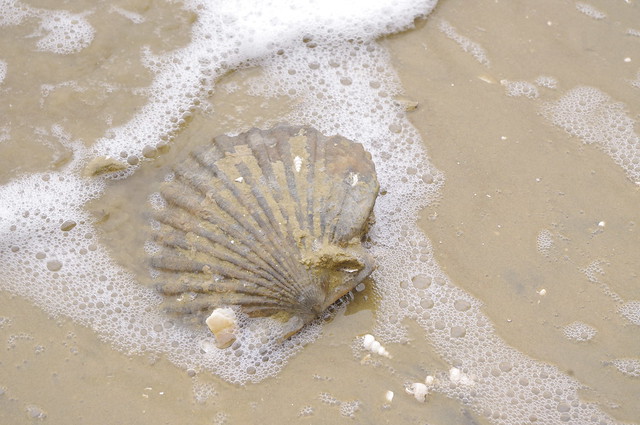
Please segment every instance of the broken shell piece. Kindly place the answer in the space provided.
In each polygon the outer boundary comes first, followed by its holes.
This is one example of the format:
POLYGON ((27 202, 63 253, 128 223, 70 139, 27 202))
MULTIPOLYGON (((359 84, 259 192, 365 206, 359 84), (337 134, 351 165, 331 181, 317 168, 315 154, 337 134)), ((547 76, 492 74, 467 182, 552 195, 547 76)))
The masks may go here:
POLYGON ((389 390, 385 394, 385 398, 387 402, 391 403, 394 397, 394 392, 389 390))
POLYGON ((235 312, 230 308, 216 308, 206 320, 206 324, 214 335, 216 340, 216 346, 221 349, 229 347, 235 340, 236 320, 235 312))
POLYGON ((452 384, 458 384, 468 386, 474 385, 474 381, 468 375, 463 373, 457 368, 451 368, 449 371, 449 378, 452 384))
POLYGON ((114 172, 121 171, 127 168, 127 164, 108 156, 103 156, 101 157, 97 157, 90 161, 85 167, 82 174, 86 177, 90 177, 114 172))
POLYGON ((425 402, 426 398, 428 394, 428 388, 425 384, 421 383, 412 383, 406 390, 407 393, 413 395, 417 401, 421 402, 425 402))
POLYGON ((393 100, 395 104, 401 107, 407 112, 415 111, 418 108, 419 104, 417 101, 401 96, 398 97, 393 100))

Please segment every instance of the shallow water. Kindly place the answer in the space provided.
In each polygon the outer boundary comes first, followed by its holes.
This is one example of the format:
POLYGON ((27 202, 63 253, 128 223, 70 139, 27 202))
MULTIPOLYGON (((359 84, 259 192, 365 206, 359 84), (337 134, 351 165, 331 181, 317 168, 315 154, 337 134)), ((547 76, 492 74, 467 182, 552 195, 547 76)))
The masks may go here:
MULTIPOLYGON (((578 395, 619 421, 640 422, 639 379, 619 372, 613 360, 639 357, 638 326, 618 312, 623 303, 639 299, 637 262, 639 189, 609 155, 554 126, 542 113, 545 102, 554 102, 575 86, 590 85, 624 103, 628 117, 638 117, 640 89, 632 84, 640 71, 640 38, 627 31, 638 27, 640 12, 637 2, 591 2, 608 16, 597 20, 580 11, 573 2, 469 2, 442 1, 428 19, 417 21, 417 28, 380 41, 389 52, 406 97, 419 105, 406 115, 423 139, 431 161, 447 178, 436 201, 416 215, 420 226, 433 245, 433 255, 452 283, 478 299, 500 338, 526 356, 553 365, 586 386, 578 395), (501 80, 534 82, 541 74, 558 80, 555 90, 537 85, 538 97, 509 96, 501 80), (598 330, 593 340, 580 342, 567 338, 562 329, 577 320, 598 330), (479 44, 486 54, 480 61, 455 41, 442 30, 443 19, 461 36, 479 44), (550 244, 537 243, 541 233, 554 241, 550 244), (590 264, 595 273, 583 273, 590 264)), ((0 293, 0 339, 7 342, 0 360, 0 423, 87 423, 110 418, 110 423, 237 423, 294 421, 316 423, 355 421, 359 423, 512 423, 507 408, 497 418, 480 396, 431 394, 424 405, 404 392, 405 385, 458 364, 473 367, 463 358, 458 359, 409 318, 405 335, 401 329, 385 345, 394 358, 366 358, 354 338, 389 326, 379 315, 388 311, 380 273, 363 293, 325 325, 320 336, 292 357, 275 378, 243 386, 233 385, 206 371, 178 367, 154 349, 136 356, 117 350, 104 331, 96 332, 60 315, 53 317, 9 290, 0 293), (391 404, 383 398, 388 389, 396 393, 391 404)), ((149 99, 143 90, 153 79, 140 57, 141 46, 148 45, 155 53, 187 46, 194 15, 176 4, 140 1, 121 6, 137 15, 98 6, 87 18, 95 30, 95 38, 79 52, 69 55, 35 51, 35 43, 16 43, 38 29, 37 17, 0 29, 1 60, 7 63, 7 74, 1 83, 0 183, 7 184, 23 173, 63 170, 77 154, 64 137, 90 146, 114 126, 126 123, 149 99)), ((149 281, 144 249, 147 232, 147 199, 175 160, 210 136, 280 121, 306 106, 299 95, 259 96, 261 69, 250 67, 221 76, 206 108, 197 109, 181 124, 173 140, 127 178, 109 182, 103 193, 83 206, 96 230, 90 239, 139 282, 149 281)), ((545 399, 513 400, 519 396, 497 388, 501 403, 540 409, 545 399)), ((93 9, 93 2, 72 3, 63 8, 78 12, 93 9)), ((560 384, 547 401, 553 411, 564 388, 560 384)))

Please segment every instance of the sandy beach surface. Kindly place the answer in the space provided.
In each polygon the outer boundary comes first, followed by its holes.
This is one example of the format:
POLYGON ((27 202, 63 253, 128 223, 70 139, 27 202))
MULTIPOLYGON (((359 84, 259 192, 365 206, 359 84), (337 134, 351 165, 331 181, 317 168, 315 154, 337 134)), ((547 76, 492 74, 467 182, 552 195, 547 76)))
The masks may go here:
MULTIPOLYGON (((494 388, 500 412, 479 394, 493 382, 489 372, 478 385, 460 392, 434 391, 421 403, 405 389, 437 372, 445 379, 453 366, 468 362, 438 345, 418 319, 401 321, 406 336, 384 343, 392 359, 364 353, 358 338, 379 328, 384 285, 374 276, 348 306, 323 325, 320 336, 293 355, 275 376, 244 385, 231 384, 210 371, 182 367, 156 351, 132 354, 112 336, 56 311, 54 299, 45 307, 16 288, 10 276, 0 289, 0 424, 170 424, 325 423, 400 424, 540 424, 533 412, 523 419, 520 412, 547 409, 577 424, 584 400, 612 423, 640 423, 640 268, 640 187, 634 180, 640 108, 640 1, 574 1, 441 0, 427 18, 416 19, 414 28, 376 40, 376 49, 387 53, 402 91, 383 101, 395 102, 421 139, 432 166, 444 175, 444 183, 433 200, 413 217, 431 243, 433 259, 455 287, 478 301, 478 323, 488 318, 501 345, 485 357, 497 357, 510 346, 522 356, 558 369, 531 394, 494 388), (593 87, 598 95, 576 101, 601 107, 586 118, 575 115, 573 133, 556 120, 562 105, 580 97, 580 87, 593 87), (582 384, 575 397, 562 386, 566 376, 582 384), (599 143, 588 137, 607 133, 628 135, 599 143)), ((64 140, 77 140, 88 149, 110 129, 128 122, 149 100, 143 90, 154 78, 139 56, 143 45, 155 52, 169 52, 187 45, 197 15, 172 2, 137 1, 96 8, 86 16, 96 36, 80 50, 66 55, 37 51, 32 42, 38 30, 37 13, 15 25, 0 26, 0 90, 0 184, 8 185, 20 176, 61 171, 79 155, 64 140)), ((208 136, 273 125, 305 105, 299 95, 260 95, 255 82, 264 76, 261 67, 245 67, 222 74, 206 98, 210 105, 192 112, 169 143, 160 145, 130 176, 109 181, 100 195, 82 205, 96 230, 86 238, 142 284, 151 284, 147 266, 148 200, 171 167, 208 136)), ((79 14, 94 7, 91 1, 60 7, 79 14)), ((2 226, 6 266, 12 233, 2 226)), ((31 8, 49 7, 33 0, 31 8)), ((29 285, 38 286, 37 272, 29 285)), ((515 364, 496 372, 506 374, 515 364)))

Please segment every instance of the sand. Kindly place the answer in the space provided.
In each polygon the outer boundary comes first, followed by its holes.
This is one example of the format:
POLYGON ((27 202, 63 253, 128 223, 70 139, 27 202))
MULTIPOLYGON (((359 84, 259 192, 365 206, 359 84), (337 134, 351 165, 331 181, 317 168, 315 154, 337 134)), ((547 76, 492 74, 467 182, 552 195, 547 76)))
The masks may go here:
MULTIPOLYGON (((380 41, 389 51, 407 98, 419 104, 408 116, 423 138, 431 160, 447 177, 439 200, 420 213, 419 225, 432 242, 437 261, 455 284, 479 299, 501 338, 524 354, 556 366, 589 387, 580 395, 620 421, 640 422, 640 380, 621 374, 611 363, 614 359, 636 357, 640 351, 639 328, 617 313, 620 303, 610 292, 625 300, 639 299, 638 272, 640 190, 605 153, 554 126, 540 113, 545 102, 554 101, 571 88, 582 85, 594 86, 626 105, 629 116, 638 118, 640 89, 631 84, 640 69, 640 37, 625 33, 640 21, 638 2, 591 2, 608 17, 595 20, 576 9, 576 3, 546 0, 535 2, 442 0, 428 19, 416 21, 416 28, 380 41), (532 82, 543 74, 559 81, 556 89, 540 87, 537 99, 508 96, 501 80, 532 82), (489 61, 482 63, 439 29, 443 20, 483 48, 489 61), (598 330, 594 340, 578 343, 564 336, 563 327, 575 321, 585 322, 598 330), (547 253, 537 249, 537 237, 545 228, 556 241, 547 253), (590 281, 582 270, 596 261, 603 268, 599 283, 590 281)), ((423 405, 404 392, 405 378, 448 367, 413 327, 411 343, 388 345, 394 361, 368 364, 352 354, 352 339, 373 328, 376 304, 369 288, 326 326, 322 336, 295 356, 277 377, 240 388, 207 373, 192 374, 157 356, 128 356, 102 341, 92 331, 62 317, 52 318, 26 300, 0 291, 0 382, 0 423, 167 423, 266 423, 369 423, 492 424, 474 408, 436 394, 423 405), (394 391, 394 400, 385 407, 384 393, 394 391)), ((87 143, 102 135, 110 123, 124 122, 144 101, 134 91, 151 80, 134 52, 109 40, 125 33, 133 46, 152 43, 153 48, 170 50, 186 42, 183 27, 192 19, 172 3, 147 8, 161 22, 160 37, 145 37, 146 28, 130 31, 126 21, 111 14, 104 19, 92 19, 98 35, 90 47, 74 59, 43 55, 27 66, 28 49, 10 41, 27 35, 23 27, 1 28, 0 49, 8 63, 29 69, 22 78, 8 76, 0 87, 0 113, 14 128, 10 139, 0 142, 0 184, 22 173, 58 168, 69 161, 69 152, 48 133, 35 138, 17 123, 34 123, 46 129, 60 119, 87 143), (95 92, 80 92, 64 86, 45 99, 46 114, 41 114, 39 81, 46 72, 49 80, 106 76, 127 88, 114 94, 96 84, 95 92), (92 69, 92 58, 108 53, 115 59, 102 70, 92 69), (120 64, 131 59, 134 71, 122 72, 120 64)), ((212 112, 197 113, 167 150, 129 178, 109 187, 103 197, 86 207, 100 224, 99 241, 109 248, 118 263, 144 279, 145 200, 174 160, 199 143, 201 134, 220 134, 240 127, 263 126, 297 105, 294 98, 261 99, 247 94, 247 82, 260 71, 251 68, 224 76, 211 99, 212 112)))

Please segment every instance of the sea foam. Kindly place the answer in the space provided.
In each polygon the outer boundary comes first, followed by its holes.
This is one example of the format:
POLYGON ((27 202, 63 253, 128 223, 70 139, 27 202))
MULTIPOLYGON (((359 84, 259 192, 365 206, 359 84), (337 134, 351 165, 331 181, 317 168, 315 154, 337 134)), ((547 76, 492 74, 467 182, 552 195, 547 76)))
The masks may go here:
POLYGON ((267 340, 258 332, 244 329, 231 350, 216 349, 205 329, 195 330, 177 325, 158 312, 159 295, 139 284, 132 273, 116 265, 98 239, 99 227, 83 208, 88 200, 102 196, 107 180, 81 177, 80 171, 93 157, 140 158, 118 175, 124 179, 147 161, 144 152, 170 142, 179 128, 208 100, 218 78, 230 70, 252 66, 262 66, 264 73, 252 83, 253 92, 263 96, 287 95, 299 99, 298 107, 282 120, 297 124, 310 124, 327 134, 339 133, 364 144, 373 156, 385 195, 380 197, 375 209, 376 223, 371 230, 371 250, 380 265, 374 274, 376 294, 380 300, 374 333, 383 343, 407 342, 406 319, 415 321, 443 360, 466 378, 464 385, 443 375, 437 390, 472 406, 497 424, 544 423, 615 423, 593 404, 581 401, 577 393, 582 385, 555 367, 539 362, 508 346, 496 334, 491 323, 480 310, 481 303, 453 284, 436 263, 431 243, 416 225, 416 213, 438 197, 445 178, 430 162, 419 135, 393 97, 402 91, 385 49, 375 42, 375 38, 411 27, 415 18, 429 14, 436 1, 379 1, 322 2, 310 1, 275 1, 186 1, 183 6, 198 16, 191 28, 191 42, 184 47, 161 55, 144 49, 144 62, 155 78, 147 90, 149 100, 126 124, 112 129, 88 149, 71 142, 75 160, 61 171, 19 177, 0 189, 0 261, 8 266, 0 288, 26 297, 52 314, 64 315, 89 328, 119 349, 132 353, 161 352, 179 367, 210 371, 234 383, 256 382, 277 374, 292 356, 321 333, 321 323, 315 323, 283 345, 267 340))

